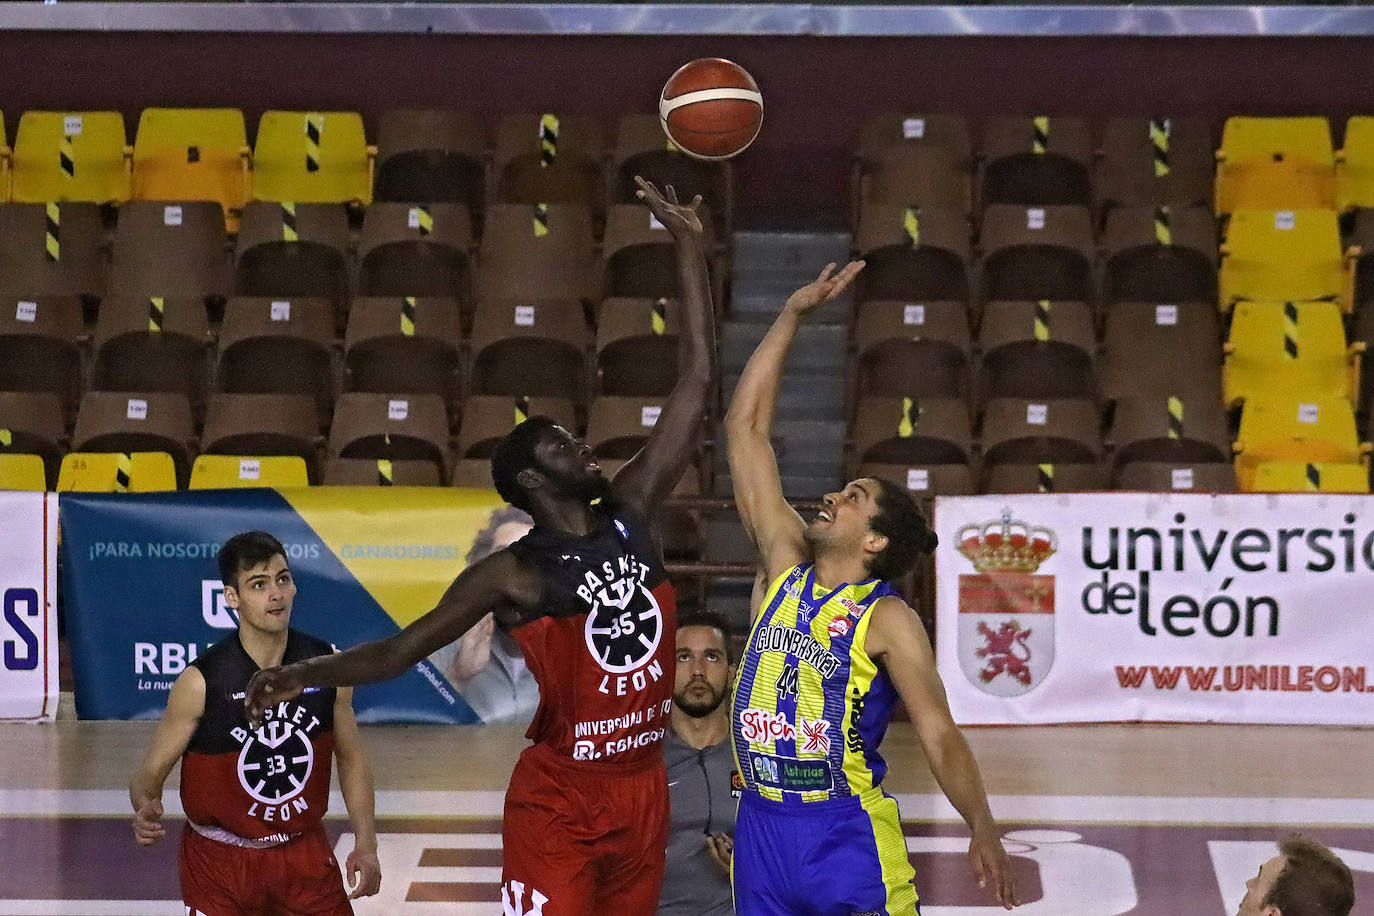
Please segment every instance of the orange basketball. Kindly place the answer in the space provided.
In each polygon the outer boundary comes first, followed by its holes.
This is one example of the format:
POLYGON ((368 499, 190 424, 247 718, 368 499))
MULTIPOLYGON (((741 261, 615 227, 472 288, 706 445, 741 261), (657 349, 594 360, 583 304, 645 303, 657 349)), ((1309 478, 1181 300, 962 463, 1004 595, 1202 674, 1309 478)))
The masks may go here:
POLYGON ((724 160, 737 155, 748 147, 758 135, 763 117, 762 96, 752 76, 738 64, 719 58, 703 58, 685 64, 670 77, 662 91, 659 105, 660 121, 669 139, 687 155, 703 160, 724 160))

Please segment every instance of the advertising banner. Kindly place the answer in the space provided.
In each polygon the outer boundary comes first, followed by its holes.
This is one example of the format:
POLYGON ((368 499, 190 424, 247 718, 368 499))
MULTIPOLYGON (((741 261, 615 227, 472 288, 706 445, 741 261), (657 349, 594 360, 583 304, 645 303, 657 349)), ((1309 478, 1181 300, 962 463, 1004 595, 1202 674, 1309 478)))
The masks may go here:
POLYGON ((934 519, 940 542, 936 557, 937 657, 954 716, 961 723, 988 724, 1144 721, 1366 725, 1374 723, 1374 497, 1326 494, 1236 495, 1108 493, 940 497, 934 519))
POLYGON ((58 673, 59 643, 56 604, 57 498, 54 494, 0 491, 0 606, 0 657, 4 658, 0 676, 0 721, 51 721, 56 718, 59 693, 58 673))
MULTIPOLYGON (((77 713, 81 718, 134 719, 160 717, 173 681, 199 653, 236 630, 237 620, 225 602, 215 557, 223 541, 246 530, 265 530, 283 542, 298 590, 290 625, 344 648, 390 635, 431 609, 465 564, 476 537, 504 505, 494 491, 433 488, 366 488, 332 487, 283 490, 260 489, 136 494, 62 494, 61 512, 64 606, 74 665, 77 713)), ((436 664, 424 660, 397 679, 356 689, 354 703, 360 722, 476 722, 470 706, 436 664)))

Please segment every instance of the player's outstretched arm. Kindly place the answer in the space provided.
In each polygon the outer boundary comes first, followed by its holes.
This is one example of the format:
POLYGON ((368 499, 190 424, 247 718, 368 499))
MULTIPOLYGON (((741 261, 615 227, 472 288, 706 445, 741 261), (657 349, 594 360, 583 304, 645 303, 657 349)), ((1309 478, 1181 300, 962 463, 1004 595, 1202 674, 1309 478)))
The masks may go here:
POLYGON ((334 709, 335 758, 338 765, 340 788, 354 834, 354 847, 347 857, 344 869, 348 885, 353 886, 350 899, 374 895, 379 891, 382 877, 378 859, 375 823, 375 790, 373 777, 353 710, 351 689, 343 688, 337 691, 334 709))
POLYGON ((747 363, 737 385, 725 421, 727 451, 735 502, 744 526, 760 552, 760 562, 768 582, 804 557, 803 521, 784 499, 777 462, 770 435, 784 362, 804 315, 841 294, 863 268, 863 262, 852 262, 837 274, 833 263, 826 266, 816 280, 793 293, 747 363))
POLYGON ((715 374, 715 327, 702 225, 695 208, 701 203, 699 195, 690 205, 680 204, 671 185, 661 192, 651 183, 637 176, 638 196, 675 238, 683 320, 679 341, 678 378, 645 445, 617 474, 612 485, 616 498, 651 517, 670 494, 695 456, 715 374))
POLYGON ((542 593, 542 583, 536 572, 523 565, 510 551, 502 550, 468 567, 454 580, 435 608, 392 636, 362 643, 345 651, 256 672, 246 688, 245 705, 250 724, 257 727, 267 706, 299 695, 306 686, 341 687, 384 680, 394 677, 466 632, 489 611, 499 616, 515 607, 531 607, 542 593))
POLYGON ((989 888, 999 903, 1008 909, 1020 904, 1009 860, 1001 841, 1000 832, 990 810, 978 765, 963 735, 953 721, 926 631, 915 612, 897 597, 880 598, 873 609, 864 649, 883 664, 909 713, 936 781, 973 832, 968 855, 980 886, 989 888))
POLYGON ((129 787, 130 799, 134 812, 133 829, 136 842, 140 845, 151 845, 164 838, 165 829, 160 820, 164 812, 161 800, 163 787, 172 768, 185 752, 204 712, 206 684, 201 670, 191 665, 178 677, 169 693, 168 704, 154 734, 150 747, 131 779, 129 787))

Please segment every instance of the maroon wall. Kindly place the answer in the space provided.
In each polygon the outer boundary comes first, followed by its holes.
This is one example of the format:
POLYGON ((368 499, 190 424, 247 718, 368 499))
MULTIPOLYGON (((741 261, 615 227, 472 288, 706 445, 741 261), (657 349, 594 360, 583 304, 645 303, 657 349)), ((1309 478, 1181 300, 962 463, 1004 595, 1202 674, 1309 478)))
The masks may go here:
POLYGON ((11 137, 20 112, 29 108, 122 109, 133 131, 139 109, 147 105, 244 107, 252 125, 262 108, 360 109, 372 126, 381 110, 399 106, 451 106, 493 111, 549 109, 614 114, 632 110, 652 111, 661 82, 682 62, 697 56, 727 56, 752 70, 766 95, 765 125, 756 146, 738 162, 738 216, 745 227, 843 226, 847 212, 848 154, 864 111, 883 105, 983 114, 1131 114, 1202 115, 1221 121, 1227 114, 1374 113, 1374 83, 1366 78, 1372 41, 1355 38, 1045 38, 924 37, 906 38, 717 37, 484 37, 453 35, 153 34, 42 33, 0 32, 0 84, 11 137))

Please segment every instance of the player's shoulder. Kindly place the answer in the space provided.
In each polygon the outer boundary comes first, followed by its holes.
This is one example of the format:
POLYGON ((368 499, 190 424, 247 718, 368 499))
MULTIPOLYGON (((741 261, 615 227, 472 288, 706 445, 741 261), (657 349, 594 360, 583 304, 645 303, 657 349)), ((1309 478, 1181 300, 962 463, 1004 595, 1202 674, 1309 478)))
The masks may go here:
POLYGON ((294 661, 312 657, 331 654, 336 651, 334 646, 327 640, 318 637, 302 630, 291 628, 288 632, 288 640, 286 650, 283 657, 284 662, 294 661))

